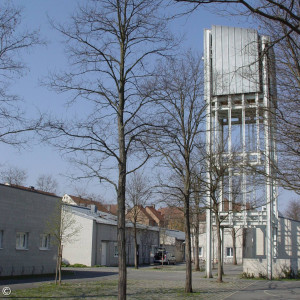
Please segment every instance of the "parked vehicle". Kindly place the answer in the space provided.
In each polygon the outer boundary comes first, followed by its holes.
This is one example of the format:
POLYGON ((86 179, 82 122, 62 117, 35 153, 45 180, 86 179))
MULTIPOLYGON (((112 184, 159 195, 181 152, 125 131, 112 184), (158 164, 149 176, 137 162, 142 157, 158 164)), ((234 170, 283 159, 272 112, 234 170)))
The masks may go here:
POLYGON ((165 248, 158 248, 158 249, 154 256, 154 263, 167 264, 176 264, 176 260, 175 256, 171 253, 167 252, 165 248))

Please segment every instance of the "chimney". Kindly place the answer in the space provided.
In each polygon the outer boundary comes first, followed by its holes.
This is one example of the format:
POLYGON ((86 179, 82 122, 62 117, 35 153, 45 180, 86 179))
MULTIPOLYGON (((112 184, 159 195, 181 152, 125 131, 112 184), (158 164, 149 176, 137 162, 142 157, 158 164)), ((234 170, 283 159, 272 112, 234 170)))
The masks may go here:
POLYGON ((91 206, 91 212, 93 213, 97 213, 97 206, 93 204, 91 206))

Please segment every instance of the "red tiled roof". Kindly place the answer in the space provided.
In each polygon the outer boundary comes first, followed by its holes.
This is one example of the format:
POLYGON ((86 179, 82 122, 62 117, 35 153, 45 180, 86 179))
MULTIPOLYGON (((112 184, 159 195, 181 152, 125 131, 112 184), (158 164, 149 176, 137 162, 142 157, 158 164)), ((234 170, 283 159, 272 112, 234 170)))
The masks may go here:
MULTIPOLYGON (((144 216, 148 219, 149 223, 157 224, 156 220, 151 216, 143 206, 139 205, 137 206, 139 209, 139 211, 137 211, 137 215, 141 214, 139 213, 144 214, 144 216)), ((127 216, 131 217, 130 216, 130 213, 132 209, 130 209, 127 214, 127 216)))
POLYGON ((103 205, 107 210, 108 212, 114 215, 117 215, 117 211, 118 207, 117 204, 103 204, 103 205))
POLYGON ((171 215, 175 217, 183 217, 184 215, 183 208, 179 208, 174 206, 169 206, 171 207, 165 207, 161 208, 158 210, 164 218, 167 215, 171 215))
POLYGON ((160 211, 156 210, 153 206, 146 206, 146 210, 150 210, 158 219, 158 220, 162 222, 164 219, 160 211))

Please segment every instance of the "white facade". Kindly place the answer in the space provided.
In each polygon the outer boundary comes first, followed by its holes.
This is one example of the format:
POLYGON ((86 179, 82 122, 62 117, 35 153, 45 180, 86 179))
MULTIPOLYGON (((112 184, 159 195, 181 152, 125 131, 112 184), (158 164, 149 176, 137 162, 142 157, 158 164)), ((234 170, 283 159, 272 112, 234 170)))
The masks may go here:
MULTIPOLYGON (((231 228, 227 228, 224 230, 223 251, 223 263, 228 264, 233 263, 233 241, 231 228)), ((205 228, 205 224, 201 224, 200 229, 199 240, 199 258, 201 262, 206 261, 207 251, 206 235, 205 228)), ((243 232, 244 232, 243 228, 238 228, 240 229, 235 229, 236 239, 236 256, 238 265, 243 263, 243 232)), ((211 259, 213 263, 217 263, 217 251, 218 247, 216 231, 214 227, 211 233, 212 238, 211 247, 211 259)), ((192 246, 193 244, 192 258, 193 262, 195 259, 196 254, 194 244, 195 246, 195 239, 192 235, 192 246)))
MULTIPOLYGON (((294 274, 298 274, 300 267, 300 222, 281 217, 279 216, 277 242, 277 255, 273 260, 272 269, 273 277, 279 277, 283 275, 283 271, 288 271, 292 270, 294 274)), ((267 249, 266 228, 264 227, 247 229, 247 235, 246 233, 243 266, 243 272, 247 273, 250 275, 259 276, 259 274, 266 276, 268 274, 267 263, 267 249)))
POLYGON ((93 231, 94 221, 91 219, 83 216, 79 216, 75 214, 72 214, 72 218, 74 219, 74 224, 80 228, 77 233, 73 240, 69 243, 63 245, 63 260, 70 264, 80 263, 89 266, 93 266, 93 231))
MULTIPOLYGON (((91 209, 75 206, 70 206, 72 214, 76 221, 76 225, 82 228, 72 242, 64 245, 63 252, 63 262, 70 264, 80 263, 89 266, 99 265, 112 266, 118 266, 117 229, 117 220, 116 216, 106 213, 96 211, 94 206, 92 205, 91 209)), ((153 227, 137 224, 137 239, 139 250, 139 264, 149 264, 153 262, 154 256, 154 249, 159 246, 159 228, 153 227)), ((132 223, 126 223, 126 261, 128 265, 134 265, 134 251, 133 228, 132 223)))
POLYGON ((160 246, 166 248, 166 251, 173 254, 176 258, 176 262, 181 262, 185 260, 185 233, 181 231, 160 228, 160 246))

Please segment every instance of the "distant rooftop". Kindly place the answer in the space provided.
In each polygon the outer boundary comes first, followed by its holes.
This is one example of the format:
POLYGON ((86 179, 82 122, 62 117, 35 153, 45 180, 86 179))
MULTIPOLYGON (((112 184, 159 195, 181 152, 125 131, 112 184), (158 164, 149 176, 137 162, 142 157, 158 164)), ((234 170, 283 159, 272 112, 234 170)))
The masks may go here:
MULTIPOLYGON (((103 224, 113 225, 117 226, 117 218, 115 215, 108 213, 100 211, 94 212, 90 209, 85 207, 77 206, 68 204, 64 204, 72 208, 72 210, 76 215, 80 215, 87 218, 94 220, 98 223, 103 224)), ((150 226, 139 224, 137 224, 137 228, 142 229, 149 229, 155 231, 159 231, 159 227, 150 226)), ((133 227, 133 224, 130 222, 126 222, 126 227, 129 228, 133 227)))
POLYGON ((10 187, 13 188, 18 189, 35 193, 51 196, 59 198, 61 198, 61 197, 56 195, 56 194, 35 189, 33 186, 28 187, 20 186, 19 185, 4 183, 6 184, 0 183, 0 186, 10 187))

